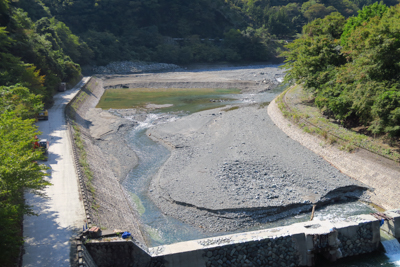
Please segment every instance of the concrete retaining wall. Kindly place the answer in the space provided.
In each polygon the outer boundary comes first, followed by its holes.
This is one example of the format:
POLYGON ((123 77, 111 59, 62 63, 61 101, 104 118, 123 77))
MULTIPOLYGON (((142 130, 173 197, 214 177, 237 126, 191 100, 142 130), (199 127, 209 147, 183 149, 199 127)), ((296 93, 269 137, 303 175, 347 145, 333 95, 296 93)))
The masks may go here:
POLYGON ((397 210, 391 210, 384 212, 384 216, 385 214, 389 219, 390 220, 385 220, 383 225, 382 226, 382 230, 386 231, 387 233, 391 235, 397 239, 400 239, 400 209, 395 209, 397 210))
POLYGON ((118 241, 116 242, 89 242, 85 244, 86 249, 90 254, 96 263, 97 267, 116 266, 130 266, 134 267, 139 266, 148 266, 152 259, 150 255, 148 254, 134 243, 130 241, 118 241))
POLYGON ((380 221, 369 214, 350 217, 347 221, 337 222, 319 221, 294 224, 290 226, 243 233, 177 243, 169 245, 150 248, 146 252, 130 241, 110 242, 89 241, 85 245, 98 266, 148 266, 183 267, 252 266, 316 266, 318 260, 323 259, 330 261, 334 261, 340 258, 368 253, 378 249, 380 241, 380 221))

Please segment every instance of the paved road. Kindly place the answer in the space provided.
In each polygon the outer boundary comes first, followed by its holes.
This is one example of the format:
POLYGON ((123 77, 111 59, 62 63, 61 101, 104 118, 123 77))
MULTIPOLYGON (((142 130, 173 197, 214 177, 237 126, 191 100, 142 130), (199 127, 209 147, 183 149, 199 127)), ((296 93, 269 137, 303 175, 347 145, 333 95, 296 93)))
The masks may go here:
POLYGON ((30 193, 25 194, 26 202, 34 207, 34 211, 40 216, 24 216, 24 222, 23 222, 25 245, 24 244, 25 253, 23 256, 23 266, 49 266, 53 267, 57 266, 70 266, 70 238, 80 230, 85 222, 85 216, 83 204, 79 192, 79 186, 72 155, 72 150, 64 116, 64 110, 65 106, 74 96, 82 85, 90 79, 86 76, 78 85, 71 90, 55 95, 54 100, 54 105, 49 111, 49 121, 38 121, 39 130, 43 133, 39 138, 47 138, 50 143, 48 161, 43 163, 50 167, 48 180, 54 185, 48 187, 44 190, 48 198, 39 197, 30 193))

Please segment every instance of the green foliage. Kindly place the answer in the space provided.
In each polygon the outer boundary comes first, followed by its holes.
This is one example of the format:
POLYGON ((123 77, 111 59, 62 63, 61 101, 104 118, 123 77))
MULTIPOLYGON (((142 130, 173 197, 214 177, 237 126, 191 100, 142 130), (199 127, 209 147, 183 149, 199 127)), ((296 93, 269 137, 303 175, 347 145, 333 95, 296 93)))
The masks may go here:
POLYGON ((311 21, 318 18, 323 18, 327 15, 331 13, 336 11, 336 9, 334 7, 330 6, 331 7, 326 7, 325 5, 318 3, 316 3, 311 5, 305 10, 306 11, 302 14, 309 20, 307 21, 311 21))
MULTIPOLYGON (((47 167, 36 162, 44 157, 41 151, 33 149, 34 136, 38 134, 34 121, 35 114, 43 108, 43 100, 50 102, 53 94, 60 81, 70 81, 80 75, 80 67, 72 61, 70 57, 64 53, 64 49, 73 56, 77 58, 82 57, 77 51, 85 52, 84 47, 65 25, 53 19, 44 18, 35 23, 20 9, 14 8, 15 2, 0 0, 0 137, 2 141, 0 147, 0 266, 14 266, 19 253, 19 247, 23 242, 21 231, 22 216, 26 214, 33 215, 32 209, 23 200, 24 190, 42 196, 42 189, 50 184, 45 179, 47 167)), ((89 54, 85 53, 85 58, 89 54)))
POLYGON ((35 162, 42 158, 42 152, 33 149, 33 137, 37 134, 37 128, 32 124, 34 120, 24 120, 19 117, 13 112, 6 111, 0 114, 0 137, 2 141, 0 144, 0 235, 1 239, 0 246, 0 264, 3 266, 14 266, 14 261, 18 255, 19 247, 23 242, 21 234, 21 221, 24 214, 33 214, 31 207, 26 204, 23 199, 23 191, 28 190, 35 194, 42 195, 41 191, 46 186, 51 185, 43 179, 47 175, 45 171, 48 168, 35 162))
MULTIPOLYGON (((283 49, 271 39, 290 39, 301 33, 302 28, 306 23, 338 11, 344 17, 350 17, 369 0, 240 0, 195 0, 191 1, 179 0, 168 1, 164 0, 145 1, 139 0, 55 0, 20 0, 12 4, 28 12, 35 23, 35 29, 46 41, 50 42, 53 50, 64 51, 75 63, 104 65, 112 61, 127 60, 156 61, 175 63, 230 61, 264 61, 270 59, 283 49), (73 31, 79 38, 72 34, 73 31)), ((53 84, 57 82, 55 78, 66 73, 57 67, 51 74, 56 77, 50 78, 53 84)), ((393 6, 397 0, 386 0, 393 6)), ((42 75, 50 76, 40 67, 42 75)), ((52 54, 47 60, 57 56, 52 54)), ((38 65, 36 60, 33 64, 38 65)))
POLYGON ((398 87, 396 88, 391 88, 392 90, 384 92, 377 96, 377 99, 372 108, 372 113, 376 116, 373 116, 377 118, 370 127, 370 130, 375 133, 387 132, 391 136, 400 136, 400 91, 398 87))
POLYGON ((61 81, 69 82, 75 80, 80 74, 80 66, 72 61, 71 56, 75 60, 87 63, 92 55, 90 50, 85 43, 79 42, 79 38, 71 33, 71 31, 62 23, 53 18, 44 17, 40 19, 35 23, 29 18, 28 14, 21 9, 17 9, 14 5, 18 5, 18 2, 13 2, 9 5, 3 1, 0 10, 0 86, 10 86, 18 83, 27 88, 33 93, 42 95, 45 102, 52 102, 52 96, 58 87, 61 81))
POLYGON ((0 113, 10 112, 14 112, 16 116, 25 119, 33 118, 43 107, 41 96, 30 93, 28 88, 23 87, 19 84, 8 87, 0 86, 0 113))
POLYGON ((339 66, 345 62, 345 59, 338 49, 338 44, 335 38, 339 35, 338 33, 343 26, 345 21, 344 17, 338 13, 334 13, 322 19, 317 19, 304 27, 304 35, 286 46, 290 50, 283 53, 286 58, 284 66, 290 70, 285 78, 286 82, 296 81, 298 83, 303 83, 306 90, 316 91, 323 84, 330 80, 332 75, 334 75, 333 69, 337 66, 339 66))
POLYGON ((341 43, 344 47, 345 46, 347 45, 347 41, 352 32, 358 27, 362 25, 363 23, 368 21, 370 19, 377 16, 380 17, 386 12, 388 8, 386 5, 375 2, 374 4, 369 6, 365 6, 363 9, 358 12, 358 16, 349 18, 346 23, 344 27, 342 36, 341 37, 341 43))
POLYGON ((304 35, 299 39, 288 45, 289 51, 285 53, 287 57, 286 67, 291 68, 286 79, 303 84, 306 89, 314 93, 316 105, 326 114, 340 120, 345 124, 352 125, 365 125, 373 134, 387 134, 393 138, 400 136, 399 82, 400 74, 400 6, 389 8, 381 4, 374 4, 363 9, 357 18, 349 18, 346 23, 336 15, 331 15, 321 20, 316 20, 304 27, 304 35), (340 46, 338 37, 344 46, 340 46))

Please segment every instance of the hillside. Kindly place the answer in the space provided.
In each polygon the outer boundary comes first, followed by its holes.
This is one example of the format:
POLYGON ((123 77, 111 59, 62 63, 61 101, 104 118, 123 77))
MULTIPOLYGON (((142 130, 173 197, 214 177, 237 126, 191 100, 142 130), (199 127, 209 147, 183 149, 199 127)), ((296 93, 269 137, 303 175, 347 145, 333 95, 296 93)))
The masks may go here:
POLYGON ((338 13, 333 13, 322 19, 317 19, 304 27, 304 35, 287 46, 289 51, 285 53, 286 59, 286 66, 289 70, 286 80, 300 84, 313 95, 312 102, 327 116, 336 120, 349 127, 355 128, 359 131, 374 136, 384 136, 391 145, 399 144, 400 130, 400 65, 400 35, 399 31, 400 21, 400 5, 389 7, 383 4, 376 3, 362 9, 357 16, 347 19, 338 13))
MULTIPOLYGON (((347 17, 357 14, 357 11, 365 5, 372 4, 374 0, 280 0, 196 0, 192 1, 176 0, 172 1, 160 0, 145 1, 135 0, 58 0, 20 0, 14 5, 24 9, 35 22, 44 16, 53 17, 64 23, 89 46, 93 53, 84 58, 73 58, 77 63, 103 65, 112 61, 125 60, 139 60, 172 63, 181 63, 229 61, 264 61, 272 59, 282 51, 282 44, 273 40, 282 39, 293 39, 301 32, 304 25, 317 18, 321 18, 333 12, 338 12, 347 17)), ((397 4, 398 0, 386 0, 384 4, 391 5, 397 4)))

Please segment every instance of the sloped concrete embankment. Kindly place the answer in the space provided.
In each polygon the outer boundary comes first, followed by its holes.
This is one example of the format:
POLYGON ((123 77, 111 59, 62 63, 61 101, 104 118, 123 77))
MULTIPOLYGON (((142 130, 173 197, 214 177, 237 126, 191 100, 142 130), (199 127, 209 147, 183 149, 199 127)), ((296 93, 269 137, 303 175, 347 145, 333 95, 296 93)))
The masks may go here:
POLYGON ((102 80, 94 78, 90 80, 66 107, 66 115, 73 127, 70 127, 72 136, 81 140, 82 146, 76 141, 74 145, 76 152, 80 150, 84 151, 80 153, 75 153, 82 191, 83 198, 86 199, 85 206, 89 226, 96 225, 111 230, 117 230, 130 231, 135 240, 144 245, 145 241, 140 229, 139 215, 135 206, 131 204, 126 193, 120 185, 120 181, 127 173, 131 169, 137 164, 137 158, 135 154, 127 145, 121 137, 129 128, 133 126, 129 121, 113 116, 107 113, 107 116, 102 116, 100 111, 95 108, 104 91, 102 80), (118 162, 118 157, 130 158, 129 162, 121 161, 126 164, 117 168, 111 165, 112 162, 118 162), (87 117, 94 113, 98 118, 104 120, 94 122, 87 117), (113 153, 109 154, 105 154, 103 150, 107 150, 107 145, 113 146, 113 153), (105 128, 95 128, 99 125, 105 125, 105 128), (113 170, 124 169, 121 173, 113 170))

